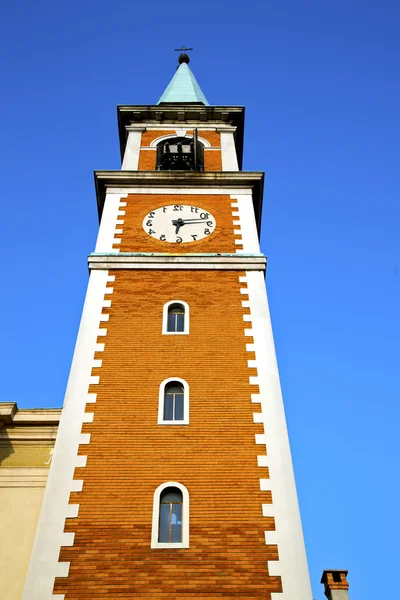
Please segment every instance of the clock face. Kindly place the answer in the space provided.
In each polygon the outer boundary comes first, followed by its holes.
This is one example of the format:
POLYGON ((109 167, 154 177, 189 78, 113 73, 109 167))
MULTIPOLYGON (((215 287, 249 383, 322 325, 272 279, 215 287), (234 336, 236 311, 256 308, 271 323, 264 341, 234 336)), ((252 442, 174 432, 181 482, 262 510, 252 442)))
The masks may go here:
POLYGON ((193 242, 207 237, 213 233, 216 225, 216 221, 212 214, 199 207, 187 205, 175 204, 157 208, 147 214, 144 219, 142 224, 143 228, 147 234, 155 239, 165 242, 172 243, 183 243, 193 242))

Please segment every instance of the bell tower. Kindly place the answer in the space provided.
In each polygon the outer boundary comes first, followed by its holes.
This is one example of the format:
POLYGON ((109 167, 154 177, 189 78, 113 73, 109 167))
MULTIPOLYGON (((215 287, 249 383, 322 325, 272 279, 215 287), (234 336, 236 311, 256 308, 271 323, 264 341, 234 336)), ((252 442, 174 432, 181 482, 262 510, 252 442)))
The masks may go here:
POLYGON ((280 600, 312 600, 312 596, 264 280, 266 259, 259 246, 264 173, 242 171, 244 107, 209 105, 190 68, 188 54, 180 54, 178 69, 157 105, 117 107, 122 161, 121 171, 96 171, 95 180, 100 225, 96 248, 89 258, 90 276, 54 453, 24 592, 23 600, 148 599, 180 598, 198 600, 225 598, 280 600))

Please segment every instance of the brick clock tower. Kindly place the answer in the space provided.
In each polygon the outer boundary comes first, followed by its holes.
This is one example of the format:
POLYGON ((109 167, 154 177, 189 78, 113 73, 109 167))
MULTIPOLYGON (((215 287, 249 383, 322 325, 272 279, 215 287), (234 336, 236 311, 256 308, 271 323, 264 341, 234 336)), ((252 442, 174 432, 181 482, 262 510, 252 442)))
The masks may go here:
POLYGON ((183 599, 312 600, 305 550, 264 280, 266 260, 259 247, 263 183, 263 172, 241 172, 244 107, 209 105, 190 69, 188 55, 181 54, 179 68, 156 106, 118 106, 122 171, 97 171, 95 177, 100 226, 95 252, 89 256, 90 277, 54 453, 24 591, 23 600, 183 599))

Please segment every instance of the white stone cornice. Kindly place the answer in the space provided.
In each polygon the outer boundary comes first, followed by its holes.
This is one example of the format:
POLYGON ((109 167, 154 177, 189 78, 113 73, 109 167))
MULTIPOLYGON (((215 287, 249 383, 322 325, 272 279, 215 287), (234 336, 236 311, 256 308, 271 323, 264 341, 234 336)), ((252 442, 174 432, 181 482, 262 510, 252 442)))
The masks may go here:
POLYGON ((229 195, 233 197, 241 195, 247 195, 252 193, 252 188, 230 188, 226 187, 216 188, 207 187, 203 188, 197 187, 190 188, 178 187, 145 187, 147 186, 133 187, 107 187, 107 195, 112 195, 114 194, 126 197, 131 194, 174 195, 229 195))
POLYGON ((171 256, 163 254, 145 255, 125 253, 111 254, 91 254, 88 258, 89 270, 134 269, 156 269, 199 270, 228 270, 265 271, 266 265, 266 259, 264 255, 257 255, 245 256, 236 254, 234 255, 202 255, 184 254, 171 256))
MULTIPOLYGON (((264 176, 263 172, 244 172, 240 171, 224 172, 199 172, 177 171, 136 171, 122 170, 120 171, 95 171, 95 177, 96 191, 99 214, 101 217, 106 193, 112 193, 112 189, 118 188, 126 193, 131 193, 131 189, 143 190, 138 193, 166 193, 167 188, 177 190, 173 193, 186 194, 195 193, 206 194, 210 190, 215 194, 224 194, 226 189, 228 194, 248 193, 243 190, 250 190, 252 196, 257 226, 260 227, 264 176)), ((221 137, 233 137, 231 133, 221 137)))
POLYGON ((127 132, 131 131, 136 132, 143 132, 147 130, 146 126, 134 125, 127 125, 125 128, 127 132))
MULTIPOLYGON (((218 126, 204 122, 191 122, 186 125, 186 129, 189 130, 196 128, 203 131, 221 131, 225 132, 231 130, 236 131, 236 127, 232 128, 230 124, 225 125, 223 124, 218 124, 218 126)), ((177 127, 177 124, 171 123, 166 123, 156 124, 152 123, 147 125, 146 125, 145 129, 148 131, 168 130, 175 131, 177 127)), ((127 131, 129 127, 130 126, 126 126, 127 131)))

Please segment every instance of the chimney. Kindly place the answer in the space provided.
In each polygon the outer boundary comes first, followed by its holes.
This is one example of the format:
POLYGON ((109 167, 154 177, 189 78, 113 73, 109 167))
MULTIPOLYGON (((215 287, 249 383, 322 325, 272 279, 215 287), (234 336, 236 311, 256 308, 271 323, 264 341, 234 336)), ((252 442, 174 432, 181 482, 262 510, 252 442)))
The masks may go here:
POLYGON ((324 570, 322 576, 321 581, 324 585, 325 590, 325 594, 328 600, 349 600, 348 590, 349 586, 347 579, 348 570, 324 570))

